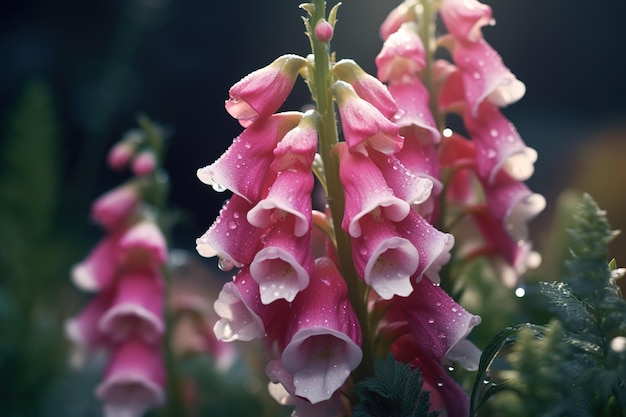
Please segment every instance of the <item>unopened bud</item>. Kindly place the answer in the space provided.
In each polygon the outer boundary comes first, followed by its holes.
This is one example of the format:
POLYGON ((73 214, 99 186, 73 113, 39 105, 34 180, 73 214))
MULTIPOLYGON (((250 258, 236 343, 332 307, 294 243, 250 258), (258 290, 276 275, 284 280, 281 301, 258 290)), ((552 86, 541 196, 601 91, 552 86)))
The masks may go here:
POLYGON ((150 151, 141 151, 133 160, 132 165, 132 169, 135 175, 140 176, 144 176, 149 175, 155 171, 156 165, 156 161, 154 153, 150 151))
POLYGON ((324 19, 321 19, 316 25, 314 31, 316 37, 320 42, 327 43, 332 39, 334 30, 331 24, 324 19))

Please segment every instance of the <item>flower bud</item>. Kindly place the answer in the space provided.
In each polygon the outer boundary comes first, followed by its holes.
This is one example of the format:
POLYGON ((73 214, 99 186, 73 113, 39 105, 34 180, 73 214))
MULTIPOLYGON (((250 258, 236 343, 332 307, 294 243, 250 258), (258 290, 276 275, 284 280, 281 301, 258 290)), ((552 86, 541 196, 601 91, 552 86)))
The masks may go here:
POLYGON ((333 35, 333 28, 331 24, 324 19, 321 19, 316 25, 314 30, 315 36, 320 42, 327 43, 332 39, 333 35))

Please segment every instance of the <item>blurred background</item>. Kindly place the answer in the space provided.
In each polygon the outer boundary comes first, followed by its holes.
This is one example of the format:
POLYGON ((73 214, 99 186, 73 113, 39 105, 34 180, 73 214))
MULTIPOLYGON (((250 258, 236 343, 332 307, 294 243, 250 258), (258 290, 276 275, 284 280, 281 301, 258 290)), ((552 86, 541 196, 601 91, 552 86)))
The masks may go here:
MULTIPOLYGON (((22 299, 54 299, 76 293, 69 282, 69 266, 83 257, 103 232, 88 220, 88 205, 96 197, 125 179, 124 174, 112 173, 105 168, 105 153, 127 130, 136 127, 137 116, 143 113, 171 130, 166 166, 171 178, 171 202, 180 220, 173 233, 174 246, 193 251, 195 239, 209 227, 226 197, 198 181, 195 170, 213 162, 242 130, 240 126, 222 107, 230 86, 247 74, 286 53, 309 53, 298 1, 98 0, 88 2, 75 0, 21 0, 0 4, 0 150, 25 131, 43 139, 23 146, 29 148, 18 161, 0 153, 0 176, 19 166, 41 190, 20 186, 5 194, 24 199, 28 214, 46 213, 48 224, 28 225, 33 235, 23 235, 20 241, 11 240, 11 219, 1 219, 6 201, 0 201, 0 261, 39 256, 37 264, 20 269, 23 277, 35 277, 22 288, 22 299)), ((535 174, 528 184, 531 189, 546 196, 548 207, 530 226, 539 250, 547 246, 542 238, 551 226, 558 195, 568 187, 589 192, 608 213, 613 228, 626 230, 626 162, 626 54, 623 46, 626 39, 626 1, 602 0, 585 7, 568 0, 489 0, 497 25, 484 29, 484 35, 528 89, 524 99, 504 110, 528 145, 540 152, 535 174)), ((374 59, 382 44, 377 28, 398 1, 344 0, 332 44, 338 58, 352 58, 370 73, 375 73, 374 59)), ((7 333, 3 323, 13 322, 12 301, 20 298, 6 290, 3 272, 7 271, 0 263, 0 369, 5 376, 38 355, 47 335, 58 339, 60 323, 42 324, 41 345, 30 353, 18 354, 13 351, 21 335, 7 333)), ((311 100, 301 81, 283 108, 299 109, 311 100)), ((621 265, 626 264, 626 235, 616 239, 611 251, 621 265)), ((45 367, 24 377, 23 386, 32 390, 50 369, 45 367)), ((61 318, 76 313, 78 303, 54 305, 61 318)), ((22 395, 27 402, 29 392, 15 393, 0 383, 0 403, 11 395, 22 395)), ((63 356, 63 348, 49 353, 63 356)))

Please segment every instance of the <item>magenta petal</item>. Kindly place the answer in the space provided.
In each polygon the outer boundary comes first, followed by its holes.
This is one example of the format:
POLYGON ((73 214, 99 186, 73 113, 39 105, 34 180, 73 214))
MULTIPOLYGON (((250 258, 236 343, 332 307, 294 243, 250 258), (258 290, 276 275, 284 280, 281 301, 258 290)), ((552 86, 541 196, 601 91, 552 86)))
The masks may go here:
POLYGON ((333 71, 340 80, 347 82, 353 87, 358 96, 370 103, 380 111, 385 117, 389 119, 396 114, 398 107, 394 99, 385 85, 375 77, 367 73, 352 60, 342 59, 333 66, 333 71))
POLYGON ((416 23, 412 22, 407 22, 402 24, 398 30, 390 35, 385 41, 381 50, 375 59, 378 70, 377 74, 379 79, 383 82, 394 82, 408 76, 414 76, 425 67, 425 55, 424 46, 419 36, 416 23))
POLYGON ((434 119, 430 110, 430 96, 426 88, 417 76, 410 76, 389 85, 390 93, 396 101, 398 106, 398 111, 393 118, 394 122, 401 128, 405 127, 414 126, 424 131, 424 135, 430 138, 433 144, 439 143, 441 136, 436 126, 434 119))
POLYGON ((73 283, 79 288, 86 291, 99 291, 110 287, 114 282, 118 267, 117 259, 118 257, 118 237, 111 236, 107 236, 98 243, 83 261, 72 267, 71 274, 73 283))
POLYGON ((314 111, 308 111, 303 114, 299 124, 294 128, 287 132, 283 138, 277 145, 273 152, 275 158, 271 165, 271 169, 278 172, 295 167, 303 167, 309 170, 314 160, 318 142, 317 125, 319 117, 318 113, 314 111))
POLYGON ((274 158, 273 152, 279 142, 287 132, 296 127, 301 118, 302 114, 297 112, 288 112, 273 115, 260 123, 256 123, 243 131, 241 135, 236 138, 226 152, 214 163, 198 170, 197 175, 201 181, 219 191, 228 189, 250 202, 257 202, 261 195, 264 182, 268 169, 274 158))
POLYGON ((417 0, 406 0, 397 6, 390 12, 381 25, 379 33, 381 38, 385 40, 393 33, 399 30, 402 24, 408 22, 415 20, 415 7, 417 4, 417 0))
POLYGON ((107 192, 94 201, 91 207, 91 216, 95 221, 109 230, 114 230, 126 224, 129 220, 135 209, 139 206, 140 198, 138 190, 136 186, 126 184, 115 188, 107 192))
POLYGON ((399 236, 394 226, 388 221, 379 222, 367 215, 362 218, 363 228, 368 231, 357 238, 352 238, 352 248, 353 260, 357 274, 384 299, 390 299, 396 295, 406 297, 412 292, 411 277, 418 268, 419 255, 417 250, 410 241, 399 236))
POLYGON ((247 127, 258 119, 263 119, 276 112, 283 103, 291 91, 299 72, 308 62, 305 58, 291 54, 287 54, 280 57, 265 67, 251 73, 232 86, 229 92, 229 99, 225 104, 226 109, 230 115, 239 120, 242 126, 247 127))
POLYGON ((340 179, 344 187, 345 199, 345 210, 341 227, 353 237, 360 237, 362 229, 359 223, 360 219, 367 214, 373 212, 392 221, 399 221, 405 218, 411 209, 409 203, 395 196, 393 191, 386 182, 381 172, 371 159, 359 153, 351 153, 345 143, 341 142, 336 145, 334 149, 339 156, 340 162, 340 179))
POLYGON ((118 244, 120 261, 127 265, 153 267, 159 268, 166 262, 168 255, 167 243, 162 233, 157 224, 151 221, 142 221, 132 226, 121 236, 118 244))
POLYGON ((150 408, 163 404, 165 400, 163 387, 165 383, 165 371, 159 346, 150 346, 136 339, 131 339, 118 346, 114 352, 105 374, 104 379, 96 389, 96 395, 104 404, 105 416, 110 417, 119 416, 140 417, 150 408))
POLYGON ((502 107, 517 101, 525 94, 525 85, 517 79, 503 63, 500 56, 483 38, 473 43, 456 42, 453 52, 453 60, 462 72, 466 101, 473 115, 477 113, 479 106, 484 100, 488 100, 498 107, 502 107))
POLYGON ((413 293, 408 298, 398 298, 397 301, 405 316, 412 334, 424 348, 429 355, 442 362, 450 350, 470 333, 473 328, 481 322, 481 318, 466 311, 459 305, 440 287, 428 280, 422 280, 415 284, 413 293))
POLYGON ((288 343, 283 352, 281 357, 284 368, 292 374, 296 395, 306 398, 312 403, 328 400, 343 384, 362 359, 362 353, 360 348, 361 334, 357 318, 349 303, 346 284, 333 263, 329 258, 320 258, 316 263, 315 271, 310 284, 293 302, 287 336, 288 343))
POLYGON ((109 335, 112 340, 117 342, 127 339, 134 333, 147 343, 156 343, 164 332, 163 310, 164 294, 164 289, 161 276, 150 270, 139 270, 126 273, 121 277, 113 300, 110 307, 99 321, 99 327, 103 333, 109 335))
POLYGON ((247 214, 247 219, 250 224, 260 228, 267 228, 272 224, 273 218, 288 215, 295 216, 295 224, 293 233, 298 237, 303 236, 312 228, 311 221, 311 195, 314 185, 314 179, 310 169, 305 171, 301 168, 295 167, 278 173, 266 197, 257 203, 247 214))
POLYGON ((208 230, 196 241, 196 249, 201 256, 208 257, 218 256, 238 267, 249 264, 258 250, 257 245, 264 230, 253 226, 248 223, 246 216, 252 205, 238 195, 233 195, 222 208, 218 217, 208 230))
POLYGON ((528 228, 527 224, 531 219, 535 217, 545 208, 546 202, 545 198, 539 194, 531 192, 525 184, 512 178, 505 174, 499 176, 493 184, 483 184, 489 208, 495 218, 501 223, 512 238, 516 241, 524 240, 528 239, 528 228))
POLYGON ((293 231, 295 220, 291 215, 277 222, 263 238, 264 245, 262 249, 258 251, 250 265, 250 275, 259 283, 261 300, 265 304, 269 304, 278 299, 284 299, 291 302, 297 294, 308 286, 314 263, 313 256, 309 243, 310 239, 310 231, 300 237, 294 236, 293 231))
POLYGON ((398 133, 398 126, 389 120, 373 105, 359 97, 351 85, 343 81, 337 81, 330 87, 337 101, 339 113, 344 137, 351 151, 368 155, 367 146, 386 154, 392 154, 402 149, 403 139, 398 133))
POLYGON ((480 105, 477 117, 465 113, 464 122, 472 140, 475 144, 478 170, 479 175, 491 183, 502 169, 514 178, 520 181, 526 180, 532 176, 537 155, 536 151, 526 146, 512 123, 506 119, 497 107, 491 103, 485 102, 480 105))
POLYGON ((78 315, 68 320, 65 324, 65 332, 67 337, 74 343, 91 349, 102 346, 107 345, 110 341, 109 337, 100 330, 98 324, 104 314, 110 308, 114 293, 111 291, 107 291, 99 294, 91 301, 83 309, 78 315))
POLYGON ((487 5, 474 0, 443 0, 441 4, 440 13, 443 21, 447 29, 453 36, 461 41, 475 42, 482 38, 482 27, 493 23, 491 8, 487 5))
MULTIPOLYGON (((398 156, 401 152, 395 155, 386 155, 375 152, 370 153, 371 159, 380 170, 387 184, 393 189, 394 195, 412 205, 420 204, 424 202, 431 196, 431 192, 433 188, 433 179, 420 175, 424 173, 417 171, 412 171, 405 166, 398 156)), ((434 180, 438 183, 440 181, 434 180)))
POLYGON ((419 255, 419 264, 416 274, 416 279, 420 280, 423 275, 426 275, 433 283, 440 283, 439 270, 450 260, 450 251, 454 244, 454 236, 450 234, 441 232, 427 222, 415 211, 411 211, 406 219, 396 224, 399 235, 407 239, 417 248, 419 255))

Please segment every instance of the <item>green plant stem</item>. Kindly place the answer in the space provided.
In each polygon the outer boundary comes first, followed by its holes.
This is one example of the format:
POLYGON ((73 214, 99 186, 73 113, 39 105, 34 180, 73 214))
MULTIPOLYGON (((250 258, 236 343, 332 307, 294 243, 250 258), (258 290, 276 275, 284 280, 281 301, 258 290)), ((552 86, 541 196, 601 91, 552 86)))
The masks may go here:
POLYGON ((317 109, 321 116, 318 127, 320 154, 323 160, 327 187, 327 202, 332 213, 332 218, 337 245, 340 272, 346 281, 348 288, 350 301, 361 326, 363 341, 362 345, 363 359, 360 365, 353 373, 354 383, 374 374, 374 361, 371 336, 368 320, 367 308, 363 284, 356 274, 352 260, 351 243, 349 237, 340 226, 344 211, 344 195, 339 176, 339 161, 333 153, 333 147, 338 141, 337 122, 333 98, 330 92, 330 87, 333 80, 330 64, 331 64, 328 45, 317 40, 313 32, 316 23, 325 17, 325 0, 312 0, 315 8, 310 24, 310 36, 314 57, 313 87, 312 92, 317 105, 317 109))

